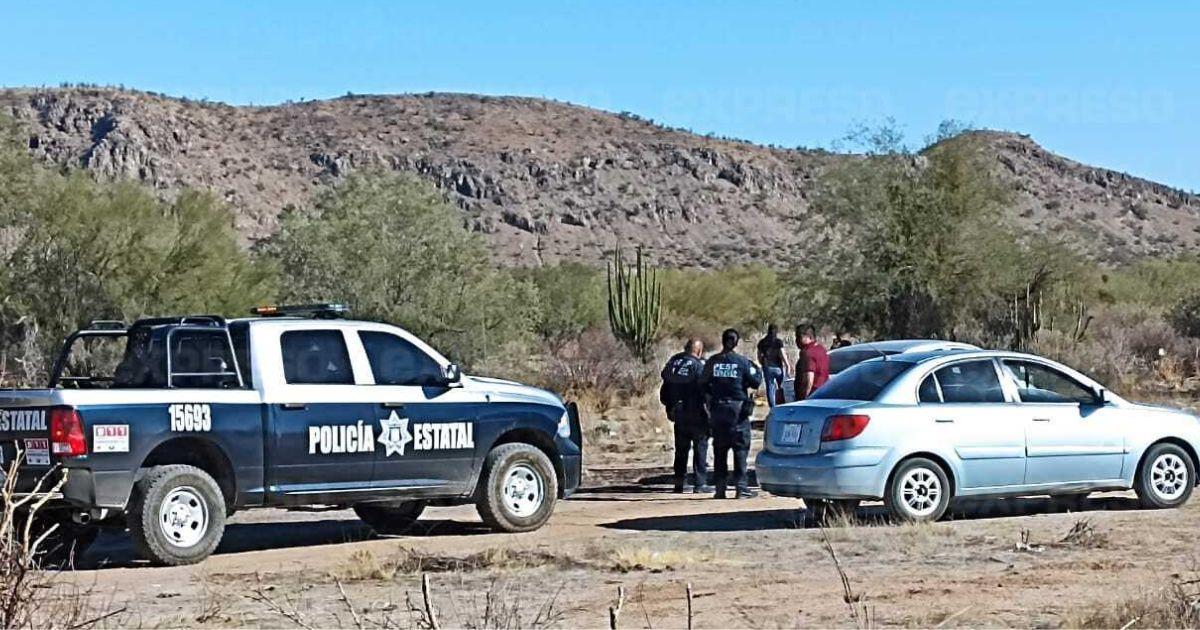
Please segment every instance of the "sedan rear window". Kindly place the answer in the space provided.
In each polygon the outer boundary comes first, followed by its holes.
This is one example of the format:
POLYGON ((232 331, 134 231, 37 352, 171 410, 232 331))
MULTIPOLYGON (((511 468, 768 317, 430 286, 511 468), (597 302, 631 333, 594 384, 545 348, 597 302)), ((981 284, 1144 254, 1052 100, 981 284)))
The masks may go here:
POLYGON ((809 399, 827 399, 872 401, 897 377, 915 365, 909 361, 891 360, 876 360, 857 364, 836 375, 811 395, 809 399))

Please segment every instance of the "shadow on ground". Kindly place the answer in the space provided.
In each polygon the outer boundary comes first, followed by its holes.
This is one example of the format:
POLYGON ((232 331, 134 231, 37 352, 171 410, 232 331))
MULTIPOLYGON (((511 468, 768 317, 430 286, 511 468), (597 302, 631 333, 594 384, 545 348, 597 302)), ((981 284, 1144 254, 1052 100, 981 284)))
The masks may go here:
MULTIPOLYGON (((601 525, 608 529, 642 531, 715 532, 762 531, 768 530, 817 528, 821 525, 797 502, 796 509, 772 509, 624 519, 601 525)), ((1136 499, 1121 497, 1106 497, 1086 500, 1078 509, 1069 509, 1049 498, 964 501, 955 504, 945 520, 972 520, 1073 512, 1083 514, 1096 511, 1119 511, 1139 509, 1136 499)), ((855 514, 856 523, 863 525, 890 525, 885 507, 877 504, 860 507, 855 514)))
MULTIPOLYGON (((230 554, 275 549, 282 549, 340 544, 377 538, 370 528, 357 519, 341 519, 331 518, 311 521, 283 521, 228 524, 221 542, 214 555, 230 554)), ((104 533, 77 564, 76 570, 85 570, 146 565, 138 557, 131 540, 126 532, 113 531, 104 533)), ((440 519, 424 519, 415 524, 410 532, 395 538, 414 537, 455 536, 493 533, 484 524, 440 519)))

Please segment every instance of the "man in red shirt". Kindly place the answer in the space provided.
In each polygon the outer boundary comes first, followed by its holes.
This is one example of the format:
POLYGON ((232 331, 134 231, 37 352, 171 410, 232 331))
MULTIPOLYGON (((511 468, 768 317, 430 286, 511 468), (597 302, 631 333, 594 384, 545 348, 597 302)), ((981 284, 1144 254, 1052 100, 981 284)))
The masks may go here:
POLYGON ((797 363, 795 386, 795 394, 796 400, 804 400, 814 391, 823 385, 829 378, 829 358, 826 348, 816 341, 815 329, 811 326, 802 324, 796 327, 796 335, 797 345, 800 351, 800 357, 797 363))

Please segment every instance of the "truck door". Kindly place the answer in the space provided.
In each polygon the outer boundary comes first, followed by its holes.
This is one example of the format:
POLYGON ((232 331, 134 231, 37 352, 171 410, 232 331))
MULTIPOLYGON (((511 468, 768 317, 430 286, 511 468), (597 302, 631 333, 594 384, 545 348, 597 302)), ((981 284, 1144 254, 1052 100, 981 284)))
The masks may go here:
POLYGON ((411 341, 399 335, 388 332, 363 330, 357 333, 370 365, 373 379, 374 411, 380 426, 379 444, 375 454, 374 485, 377 489, 467 488, 472 481, 476 454, 475 433, 479 407, 487 401, 481 394, 468 392, 447 382, 441 364, 411 341))
POLYGON ((268 486, 272 492, 301 497, 307 502, 318 501, 318 496, 366 490, 370 486, 378 428, 372 405, 363 398, 356 380, 343 331, 335 328, 284 330, 279 337, 283 383, 272 387, 267 401, 270 420, 268 460, 268 486))

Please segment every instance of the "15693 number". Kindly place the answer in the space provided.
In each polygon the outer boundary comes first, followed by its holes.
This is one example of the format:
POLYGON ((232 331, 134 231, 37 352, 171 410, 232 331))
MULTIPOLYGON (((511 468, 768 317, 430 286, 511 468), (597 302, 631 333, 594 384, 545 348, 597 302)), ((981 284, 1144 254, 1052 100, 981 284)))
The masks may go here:
POLYGON ((209 404, 172 404, 168 409, 172 431, 183 431, 204 432, 211 431, 212 425, 211 408, 209 404))

